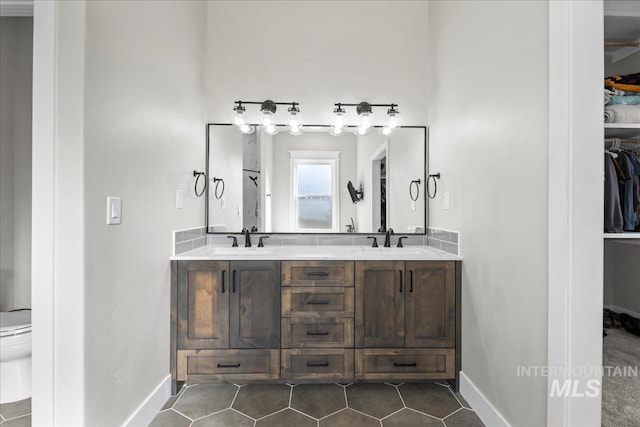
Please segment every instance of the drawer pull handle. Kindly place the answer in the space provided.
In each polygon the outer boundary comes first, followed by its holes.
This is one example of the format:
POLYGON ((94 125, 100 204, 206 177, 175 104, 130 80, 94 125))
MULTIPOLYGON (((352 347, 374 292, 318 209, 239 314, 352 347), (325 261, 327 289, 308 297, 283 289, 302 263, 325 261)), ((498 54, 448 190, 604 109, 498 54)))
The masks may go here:
POLYGON ((221 287, 222 288, 221 291, 223 293, 225 293, 225 276, 226 270, 222 270, 222 274, 221 287))
POLYGON ((318 363, 308 362, 306 363, 307 367, 327 367, 329 366, 329 362, 318 363))
POLYGON ((233 270, 232 275, 232 292, 235 293, 236 291, 236 270, 233 270))
POLYGON ((410 270, 410 291, 408 292, 413 293, 413 270, 410 270))
POLYGON ((310 271, 312 272, 307 272, 306 275, 309 276, 324 277, 329 276, 330 273, 325 271, 310 271))
POLYGON ((306 335, 307 334, 309 336, 325 336, 329 335, 329 332, 327 331, 323 331, 315 332, 307 331, 306 335))
POLYGON ((218 363, 217 366, 219 368, 236 368, 240 367, 241 364, 240 363, 234 364, 222 364, 218 363))
POLYGON ((306 304, 309 305, 328 305, 329 303, 329 301, 307 301, 306 304))
POLYGON ((416 367, 417 365, 417 363, 416 362, 406 363, 401 363, 395 362, 393 363, 395 367, 416 367))

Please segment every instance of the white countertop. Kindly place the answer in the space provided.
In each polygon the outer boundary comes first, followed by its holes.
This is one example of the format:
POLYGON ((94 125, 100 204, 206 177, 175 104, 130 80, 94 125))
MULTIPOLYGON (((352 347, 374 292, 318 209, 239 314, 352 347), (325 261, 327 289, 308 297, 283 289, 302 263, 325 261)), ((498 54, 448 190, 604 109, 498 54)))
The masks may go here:
POLYGON ((261 248, 255 246, 248 248, 243 247, 217 246, 207 245, 172 256, 170 260, 391 260, 442 261, 461 261, 462 257, 428 246, 406 246, 402 248, 385 248, 381 247, 377 248, 358 246, 268 246, 261 248))

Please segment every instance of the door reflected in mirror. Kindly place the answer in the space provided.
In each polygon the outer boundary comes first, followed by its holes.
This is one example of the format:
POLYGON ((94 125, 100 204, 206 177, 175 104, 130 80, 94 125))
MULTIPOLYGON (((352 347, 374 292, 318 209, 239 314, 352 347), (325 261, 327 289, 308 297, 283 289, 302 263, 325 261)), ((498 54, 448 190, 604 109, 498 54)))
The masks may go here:
POLYGON ((418 200, 413 200, 410 191, 411 181, 420 180, 420 186, 424 186, 426 174, 426 127, 403 127, 386 136, 374 131, 362 137, 349 132, 336 137, 329 133, 329 126, 308 127, 300 136, 281 133, 269 135, 259 127, 252 134, 243 134, 235 126, 220 124, 209 124, 207 137, 208 149, 207 174, 209 181, 207 193, 207 228, 209 232, 237 233, 244 229, 268 233, 373 233, 391 228, 397 233, 424 233, 426 229, 426 192, 420 187, 418 200), (213 177, 224 180, 225 190, 223 196, 216 195, 213 177))

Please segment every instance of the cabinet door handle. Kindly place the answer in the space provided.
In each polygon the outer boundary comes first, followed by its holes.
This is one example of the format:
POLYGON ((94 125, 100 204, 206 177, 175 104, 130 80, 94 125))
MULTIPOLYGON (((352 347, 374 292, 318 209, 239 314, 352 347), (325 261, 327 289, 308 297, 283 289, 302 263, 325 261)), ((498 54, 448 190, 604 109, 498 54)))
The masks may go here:
POLYGON ((416 362, 404 363, 393 362, 394 366, 397 367, 416 367, 417 365, 417 363, 416 362))
POLYGON ((232 275, 232 292, 235 293, 236 291, 236 270, 233 270, 232 275))
POLYGON ((400 276, 400 281, 399 292, 402 293, 403 291, 403 274, 402 270, 399 270, 400 276))
POLYGON ((330 273, 326 271, 311 271, 306 273, 307 276, 316 277, 325 277, 329 276, 330 273))
POLYGON ((329 301, 307 301, 306 304, 309 305, 328 305, 329 303, 329 301))
POLYGON ((410 270, 410 288, 409 292, 412 293, 413 291, 413 270, 410 270))
POLYGON ((241 364, 240 363, 234 364, 222 364, 218 363, 217 366, 219 368, 237 368, 241 366, 241 364))
POLYGON ((329 362, 318 363, 308 362, 306 363, 307 367, 327 367, 329 366, 329 362))
POLYGON ((221 292, 224 293, 225 293, 225 276, 226 270, 222 270, 222 278, 221 283, 222 281, 221 292))
POLYGON ((307 334, 309 336, 326 336, 330 333, 327 331, 323 331, 315 332, 307 331, 306 335, 307 334))

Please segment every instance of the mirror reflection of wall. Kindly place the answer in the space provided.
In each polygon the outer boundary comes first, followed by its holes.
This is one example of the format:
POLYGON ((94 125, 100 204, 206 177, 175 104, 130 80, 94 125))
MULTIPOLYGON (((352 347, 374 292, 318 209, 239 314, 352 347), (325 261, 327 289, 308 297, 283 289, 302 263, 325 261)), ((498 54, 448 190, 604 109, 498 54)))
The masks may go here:
POLYGON ((259 134, 255 132, 251 134, 242 134, 242 164, 243 168, 242 193, 242 220, 243 228, 250 230, 259 230, 261 223, 261 204, 260 200, 261 188, 261 178, 260 141, 259 134))
POLYGON ((393 228, 396 233, 424 232, 426 228, 425 193, 421 187, 417 201, 410 200, 409 187, 412 180, 420 179, 424 186, 426 141, 424 128, 401 128, 389 136, 384 136, 375 131, 363 136, 346 133, 338 137, 330 135, 325 127, 307 130, 301 135, 294 136, 284 132, 271 136, 259 129, 252 134, 242 135, 235 127, 224 125, 209 125, 209 176, 224 177, 227 190, 221 199, 214 199, 209 189, 209 232, 239 232, 244 228, 267 232, 321 233, 347 233, 353 225, 355 233, 370 233, 393 228), (349 180, 364 193, 362 199, 354 203, 347 188, 349 180))

